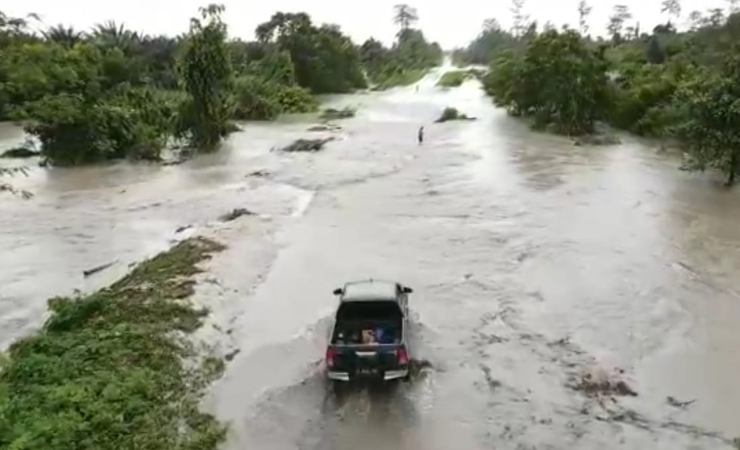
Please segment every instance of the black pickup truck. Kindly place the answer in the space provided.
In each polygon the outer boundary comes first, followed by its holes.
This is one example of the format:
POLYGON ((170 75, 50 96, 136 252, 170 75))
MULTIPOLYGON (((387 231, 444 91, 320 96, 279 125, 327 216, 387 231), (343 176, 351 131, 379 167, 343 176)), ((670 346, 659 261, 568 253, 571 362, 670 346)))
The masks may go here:
POLYGON ((326 354, 326 366, 329 379, 337 381, 348 381, 359 378, 367 378, 387 381, 406 378, 409 372, 409 355, 406 341, 408 309, 408 294, 412 293, 412 289, 394 282, 371 280, 348 283, 334 292, 340 301, 326 354))

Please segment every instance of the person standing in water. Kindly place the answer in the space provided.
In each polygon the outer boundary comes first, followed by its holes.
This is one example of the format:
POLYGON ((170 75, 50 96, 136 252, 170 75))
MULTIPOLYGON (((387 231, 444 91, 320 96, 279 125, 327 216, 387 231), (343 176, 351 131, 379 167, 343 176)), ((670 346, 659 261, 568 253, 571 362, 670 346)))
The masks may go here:
POLYGON ((424 136, 424 126, 422 126, 419 128, 418 135, 418 139, 419 145, 421 145, 423 144, 424 136))

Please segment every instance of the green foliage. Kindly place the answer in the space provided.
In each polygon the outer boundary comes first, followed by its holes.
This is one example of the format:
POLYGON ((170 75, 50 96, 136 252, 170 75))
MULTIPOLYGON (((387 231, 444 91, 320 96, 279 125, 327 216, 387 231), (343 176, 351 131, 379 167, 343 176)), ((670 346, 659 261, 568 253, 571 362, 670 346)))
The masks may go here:
POLYGON ((416 83, 424 77, 428 71, 427 69, 417 69, 405 70, 400 67, 396 69, 383 72, 375 75, 374 80, 377 84, 371 89, 378 91, 380 91, 400 86, 408 86, 416 83))
POLYGON ((295 79, 294 67, 289 53, 285 51, 278 51, 274 49, 265 48, 250 62, 242 64, 242 71, 246 74, 238 78, 236 84, 236 103, 235 118, 242 120, 271 120, 283 113, 303 113, 318 110, 318 102, 308 90, 297 85, 295 79))
POLYGON ((563 134, 576 135, 592 132, 595 121, 605 115, 607 100, 606 62, 601 51, 595 51, 585 46, 577 32, 571 31, 548 31, 533 39, 527 46, 524 55, 518 55, 512 52, 504 53, 492 67, 490 74, 484 80, 484 90, 495 97, 496 103, 507 108, 514 114, 522 114, 534 117, 538 126, 552 124, 556 131, 563 134))
POLYGON ((81 298, 56 298, 49 301, 51 316, 40 333, 13 344, 9 351, 10 359, 0 373, 0 448, 24 450, 87 449, 103 450, 148 449, 215 449, 225 436, 225 429, 213 417, 198 411, 198 401, 207 383, 218 375, 223 366, 208 358, 200 368, 186 368, 182 358, 197 356, 185 340, 176 336, 199 328, 207 311, 194 308, 185 299, 193 293, 192 276, 199 272, 197 265, 222 246, 201 238, 182 242, 169 251, 141 264, 128 275, 110 287, 81 298))
POLYGON ((146 89, 140 90, 127 89, 109 98, 91 99, 78 94, 63 94, 45 97, 38 101, 27 104, 23 112, 26 121, 25 130, 39 139, 42 145, 42 154, 52 165, 77 165, 127 157, 134 159, 158 160, 160 150, 165 144, 171 129, 174 112, 167 103, 155 100, 155 94, 146 89))
POLYGON ((466 49, 459 49, 453 53, 453 62, 457 65, 461 67, 473 64, 484 65, 488 65, 501 53, 505 51, 520 47, 523 44, 515 38, 512 34, 502 28, 496 19, 488 19, 484 22, 482 30, 478 36, 470 43, 466 49))
POLYGON ((71 27, 66 27, 60 23, 59 25, 53 26, 42 32, 43 37, 48 41, 59 44, 66 47, 71 48, 84 40, 86 36, 83 32, 78 31, 71 27))
POLYGON ((397 40, 391 49, 384 47, 382 43, 374 39, 368 39, 360 48, 361 58, 369 79, 374 83, 374 90, 382 90, 397 86, 405 86, 415 83, 421 79, 429 69, 440 64, 443 57, 442 51, 438 44, 427 42, 422 32, 402 25, 402 29, 397 36, 397 40))
POLYGON ((696 78, 694 82, 686 84, 678 93, 678 98, 686 113, 684 122, 676 128, 676 134, 685 145, 689 155, 688 168, 702 170, 711 167, 719 169, 727 175, 727 185, 733 185, 736 173, 740 172, 740 83, 740 48, 728 59, 722 72, 713 76, 709 71, 696 78))
POLYGON ((291 86, 282 86, 278 93, 278 101, 281 107, 281 112, 286 113, 307 113, 317 111, 319 107, 319 104, 315 97, 306 89, 296 85, 291 86))
POLYGON ((178 136, 188 138, 191 147, 207 151, 215 149, 231 129, 229 121, 233 113, 233 72, 229 53, 226 44, 227 28, 221 18, 222 6, 213 5, 201 9, 201 19, 192 18, 190 31, 180 63, 180 72, 184 86, 190 98, 181 106, 178 136))
POLYGON ((342 33, 339 27, 332 25, 314 26, 309 16, 304 13, 275 13, 269 21, 260 25, 256 31, 257 38, 264 44, 271 44, 284 51, 288 52, 293 64, 297 83, 315 93, 335 93, 350 92, 356 89, 366 87, 365 79, 361 69, 359 52, 349 38, 342 33))
POLYGON ((652 36, 649 41, 646 53, 646 58, 649 63, 654 64, 662 64, 665 60, 665 54, 661 46, 657 36, 652 36))
POLYGON ((463 70, 458 70, 452 71, 445 72, 437 83, 437 86, 448 87, 456 87, 460 86, 469 78, 474 75, 471 71, 463 70))
POLYGON ((674 95, 679 86, 684 82, 693 77, 696 71, 692 67, 672 62, 663 65, 645 65, 625 70, 622 76, 613 83, 611 95, 613 102, 613 108, 609 119, 612 124, 620 128, 626 129, 641 135, 654 136, 666 136, 670 127, 680 120, 681 111, 674 102, 674 95))
POLYGON ((243 76, 236 80, 236 101, 235 118, 242 120, 273 120, 283 111, 278 100, 278 93, 280 86, 275 83, 270 82, 259 77, 249 76, 243 76))

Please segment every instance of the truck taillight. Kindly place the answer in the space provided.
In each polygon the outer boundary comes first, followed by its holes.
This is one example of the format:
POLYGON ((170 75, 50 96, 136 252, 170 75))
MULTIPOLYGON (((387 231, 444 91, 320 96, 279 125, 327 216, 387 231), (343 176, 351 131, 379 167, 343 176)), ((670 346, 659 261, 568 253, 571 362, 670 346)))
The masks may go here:
POLYGON ((336 354, 334 350, 330 348, 328 348, 326 354, 326 364, 329 369, 331 369, 334 367, 336 354))
POLYGON ((407 365, 409 362, 408 355, 407 351, 405 347, 401 347, 398 351, 398 364, 401 365, 407 365))

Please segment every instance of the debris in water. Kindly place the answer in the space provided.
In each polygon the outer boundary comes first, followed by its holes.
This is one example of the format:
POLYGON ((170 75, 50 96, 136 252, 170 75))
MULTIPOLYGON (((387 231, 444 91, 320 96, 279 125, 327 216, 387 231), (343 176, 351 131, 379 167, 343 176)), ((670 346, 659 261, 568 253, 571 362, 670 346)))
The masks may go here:
POLYGON ((576 146, 590 145, 594 146, 617 145, 622 142, 615 136, 611 135, 601 135, 597 134, 595 135, 585 135, 574 139, 573 144, 576 146))
POLYGON ((230 362, 231 361, 240 353, 240 349, 238 348, 225 355, 225 359, 230 362))
POLYGON ((115 260, 115 261, 99 266, 93 268, 88 270, 84 270, 82 275, 86 278, 97 273, 102 271, 114 265, 119 260, 115 260))
POLYGON ((465 114, 460 112, 456 108, 450 107, 446 107, 443 111, 442 115, 434 123, 443 123, 449 121, 473 121, 478 119, 474 117, 470 117, 465 114))
POLYGON ((233 221, 243 216, 248 215, 255 215, 255 213, 244 208, 236 208, 230 212, 219 217, 219 220, 223 222, 228 222, 233 221))
POLYGON ((330 123, 327 123, 323 124, 315 125, 313 126, 308 128, 307 131, 312 132, 333 131, 337 131, 342 129, 342 127, 338 125, 330 123))
POLYGON ((503 385, 501 382, 493 378, 490 368, 486 366, 481 364, 480 366, 484 374, 486 381, 488 385, 491 390, 495 390, 503 385))
POLYGON ((27 158, 31 157, 40 156, 40 152, 36 150, 29 148, 21 146, 21 147, 12 148, 0 154, 0 158, 27 158))
POLYGON ((323 146, 334 139, 333 137, 322 139, 299 139, 287 146, 282 148, 281 151, 286 152, 317 152, 322 150, 323 146))
POLYGON ((174 166, 182 164, 190 159, 190 157, 178 157, 178 158, 170 160, 163 161, 161 164, 163 166, 174 166))
POLYGON ((668 404, 674 407, 680 408, 684 409, 689 406, 696 402, 696 399, 688 401, 680 401, 675 398, 671 396, 668 396, 666 400, 668 404))
POLYGON ((178 234, 189 229, 193 228, 193 225, 189 225, 191 224, 183 226, 178 227, 175 231, 176 234, 178 234))
POLYGON ((268 170, 264 169, 259 169, 247 174, 247 177, 266 177, 270 175, 271 174, 268 170))
POLYGON ((329 120, 344 119, 354 117, 356 112, 354 108, 348 106, 342 109, 328 108, 323 111, 320 116, 320 119, 328 121, 329 120))
POLYGON ((569 386, 574 389, 583 392, 587 395, 596 397, 603 396, 632 396, 634 397, 638 395, 624 380, 614 380, 604 373, 597 374, 589 373, 584 373, 578 382, 569 386))

